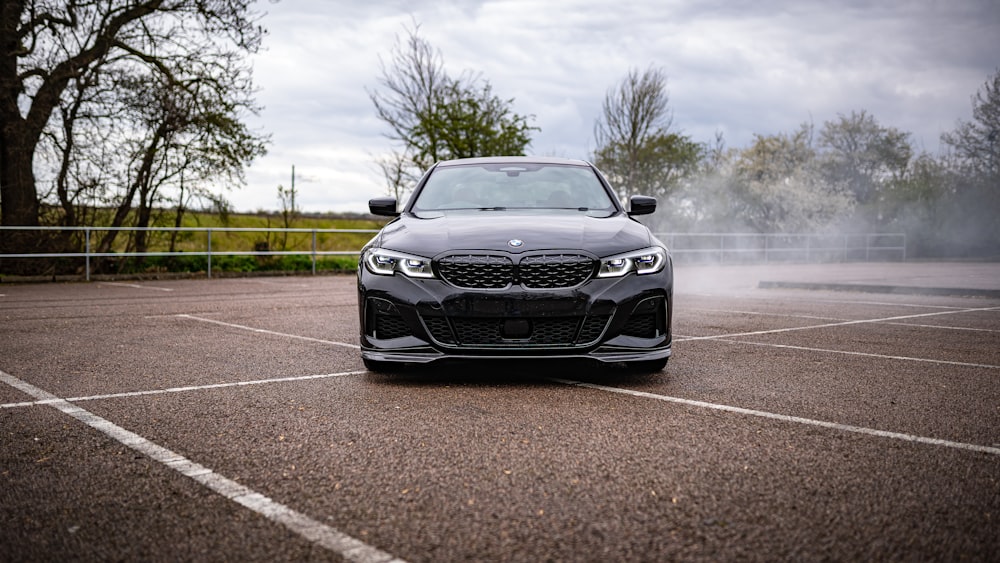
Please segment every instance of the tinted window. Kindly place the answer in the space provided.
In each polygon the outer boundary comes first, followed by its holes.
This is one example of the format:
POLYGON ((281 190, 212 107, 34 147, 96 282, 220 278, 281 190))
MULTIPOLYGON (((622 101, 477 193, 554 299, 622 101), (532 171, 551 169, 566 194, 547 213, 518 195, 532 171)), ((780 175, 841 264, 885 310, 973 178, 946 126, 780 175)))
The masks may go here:
POLYGON ((434 170, 421 190, 413 207, 413 211, 437 211, 453 209, 477 209, 494 208, 517 209, 554 209, 611 210, 615 208, 605 188, 591 168, 582 166, 537 164, 533 163, 508 163, 504 164, 471 165, 440 167, 434 170))

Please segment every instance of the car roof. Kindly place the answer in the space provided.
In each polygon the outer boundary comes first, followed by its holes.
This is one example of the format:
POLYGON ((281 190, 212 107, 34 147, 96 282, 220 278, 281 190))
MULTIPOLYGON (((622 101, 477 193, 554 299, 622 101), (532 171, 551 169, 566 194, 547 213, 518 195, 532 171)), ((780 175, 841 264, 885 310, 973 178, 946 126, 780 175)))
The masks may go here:
POLYGON ((582 160, 552 157, 522 156, 501 156, 497 157, 484 157, 457 159, 438 162, 437 167, 443 167, 465 165, 494 164, 501 163, 522 164, 526 163, 541 164, 573 165, 580 166, 591 166, 588 162, 582 160))

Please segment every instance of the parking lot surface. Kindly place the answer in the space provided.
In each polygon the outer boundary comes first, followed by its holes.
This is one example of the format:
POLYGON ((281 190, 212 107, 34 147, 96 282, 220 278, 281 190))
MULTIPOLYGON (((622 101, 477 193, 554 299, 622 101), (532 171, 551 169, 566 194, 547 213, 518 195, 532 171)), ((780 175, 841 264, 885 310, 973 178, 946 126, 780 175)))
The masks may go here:
POLYGON ((352 276, 286 277, 0 285, 0 560, 631 561, 699 560, 996 560, 1000 542, 1000 293, 1000 267, 994 264, 904 264, 677 267, 673 357, 664 371, 651 375, 563 362, 456 364, 375 376, 360 362, 355 281, 352 276))

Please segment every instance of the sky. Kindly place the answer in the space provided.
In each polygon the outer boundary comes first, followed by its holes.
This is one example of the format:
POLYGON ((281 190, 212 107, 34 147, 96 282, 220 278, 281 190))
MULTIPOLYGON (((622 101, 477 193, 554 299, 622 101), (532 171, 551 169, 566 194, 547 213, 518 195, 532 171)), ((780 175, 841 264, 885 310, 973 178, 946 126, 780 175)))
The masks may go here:
POLYGON ((307 212, 366 212, 368 199, 385 195, 388 189, 374 161, 394 148, 386 125, 377 118, 368 92, 380 90, 381 60, 389 60, 395 44, 416 24, 419 36, 440 52, 446 70, 453 78, 468 70, 489 82, 498 98, 511 99, 514 113, 531 116, 535 130, 527 153, 590 160, 594 147, 594 129, 605 95, 632 70, 663 69, 674 129, 697 142, 712 142, 719 131, 729 147, 749 147, 755 136, 790 133, 806 122, 817 127, 856 111, 867 111, 883 126, 907 132, 916 150, 939 155, 941 134, 972 118, 972 98, 1000 68, 1000 2, 996 0, 642 0, 466 0, 262 0, 257 6, 264 14, 260 23, 269 31, 262 50, 251 58, 261 113, 246 120, 254 130, 271 136, 268 152, 247 170, 247 186, 227 194, 237 212, 279 209, 278 186, 290 187, 294 165, 298 207, 307 212))

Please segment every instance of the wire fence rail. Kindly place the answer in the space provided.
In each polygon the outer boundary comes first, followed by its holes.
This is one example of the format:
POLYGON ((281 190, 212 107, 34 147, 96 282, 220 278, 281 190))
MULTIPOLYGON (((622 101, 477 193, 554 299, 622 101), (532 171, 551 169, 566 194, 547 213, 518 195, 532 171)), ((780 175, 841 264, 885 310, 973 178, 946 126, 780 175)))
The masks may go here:
MULTIPOLYGON (((321 258, 333 256, 358 256, 364 240, 377 233, 377 229, 328 229, 208 227, 41 227, 0 226, 0 237, 12 232, 58 235, 72 239, 79 250, 58 252, 14 253, 0 252, 0 275, 5 272, 4 264, 16 260, 78 260, 85 280, 90 281, 95 261, 101 259, 115 260, 157 257, 204 257, 207 278, 213 276, 213 257, 232 256, 250 256, 260 258, 283 256, 308 256, 313 275, 321 258), (130 234, 107 251, 96 251, 98 234, 118 231, 130 234), (139 252, 131 248, 135 235, 141 231, 149 238, 147 250, 139 252), (272 250, 271 240, 281 237, 280 250, 272 250)), ((906 261, 906 235, 898 233, 824 234, 684 233, 655 233, 666 244, 678 263, 746 264, 757 263, 896 261, 906 261)))
POLYGON ((15 231, 57 234, 77 237, 80 249, 62 252, 16 253, 0 253, 0 273, 4 272, 3 262, 10 259, 36 259, 40 260, 81 259, 84 279, 90 281, 95 259, 120 259, 162 257, 189 258, 205 257, 205 274, 211 279, 213 273, 213 258, 225 256, 249 256, 261 258, 283 256, 309 256, 312 274, 316 274, 318 259, 330 256, 358 256, 362 242, 351 248, 338 248, 348 236, 356 240, 358 235, 369 237, 377 233, 377 229, 323 229, 228 227, 16 227, 2 226, 0 235, 15 231), (98 235, 112 231, 131 234, 127 240, 118 240, 113 249, 103 252, 96 250, 98 235), (132 237, 138 232, 161 235, 150 237, 147 250, 141 252, 130 249, 132 237), (165 235, 182 234, 180 244, 173 238, 175 250, 168 250, 170 244, 165 235), (280 250, 273 250, 271 237, 283 237, 280 250), (288 244, 288 235, 293 235, 293 240, 288 244), (232 236, 254 234, 259 236, 232 236))
POLYGON ((666 243, 675 259, 682 262, 729 264, 785 262, 843 262, 906 261, 906 235, 901 233, 808 234, 796 233, 658 233, 655 235, 666 243))

